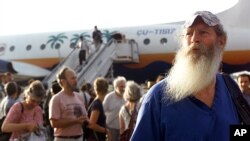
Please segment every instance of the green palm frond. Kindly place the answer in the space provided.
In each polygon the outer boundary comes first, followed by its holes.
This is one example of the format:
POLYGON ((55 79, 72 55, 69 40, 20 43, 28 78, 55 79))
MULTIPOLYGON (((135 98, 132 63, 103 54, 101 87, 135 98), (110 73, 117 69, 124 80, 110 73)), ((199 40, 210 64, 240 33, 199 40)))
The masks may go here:
POLYGON ((77 34, 73 34, 73 36, 70 41, 72 42, 70 43, 75 43, 75 44, 79 41, 80 37, 81 36, 77 34))
POLYGON ((58 39, 58 41, 62 44, 65 42, 61 39, 58 39))
POLYGON ((49 36, 49 41, 48 39, 47 44, 51 43, 51 48, 54 48, 54 45, 58 42, 60 43, 58 44, 63 44, 65 39, 69 39, 68 38, 65 34, 64 36, 65 33, 59 33, 59 34, 55 36, 51 35, 53 36, 49 36))
POLYGON ((109 30, 103 30, 102 36, 103 34, 104 38, 106 38, 107 43, 110 39, 112 34, 116 33, 117 32, 119 31, 114 31, 110 32, 109 30))

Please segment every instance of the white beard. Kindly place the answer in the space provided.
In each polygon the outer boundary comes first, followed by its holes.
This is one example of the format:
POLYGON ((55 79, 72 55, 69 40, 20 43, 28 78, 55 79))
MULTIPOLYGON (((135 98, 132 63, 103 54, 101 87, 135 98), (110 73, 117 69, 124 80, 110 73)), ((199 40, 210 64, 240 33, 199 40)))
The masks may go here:
POLYGON ((222 53, 223 49, 220 48, 218 44, 213 47, 207 47, 200 45, 195 45, 197 46, 187 47, 183 47, 177 52, 174 64, 169 73, 166 80, 166 90, 165 88, 166 93, 165 98, 166 98, 174 102, 181 100, 187 97, 196 93, 204 88, 209 85, 215 76, 218 71, 221 61, 222 53), (199 52, 195 52, 195 53, 191 50, 194 48, 200 48, 199 52))

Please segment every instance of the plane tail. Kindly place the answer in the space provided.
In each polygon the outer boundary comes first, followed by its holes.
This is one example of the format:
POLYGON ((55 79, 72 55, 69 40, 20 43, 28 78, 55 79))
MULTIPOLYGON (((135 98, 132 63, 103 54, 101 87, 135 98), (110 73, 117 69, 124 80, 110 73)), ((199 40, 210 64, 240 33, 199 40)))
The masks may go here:
POLYGON ((234 6, 229 9, 218 14, 217 15, 220 19, 223 24, 223 25, 227 25, 229 27, 238 27, 245 28, 250 27, 250 22, 249 9, 250 1, 248 0, 238 0, 238 3, 234 6))

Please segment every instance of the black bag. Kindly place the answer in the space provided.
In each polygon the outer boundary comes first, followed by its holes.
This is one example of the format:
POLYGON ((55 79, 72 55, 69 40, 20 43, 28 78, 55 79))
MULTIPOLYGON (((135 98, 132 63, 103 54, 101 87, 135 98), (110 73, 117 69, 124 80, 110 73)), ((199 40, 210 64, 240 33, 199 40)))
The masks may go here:
POLYGON ((1 128, 4 121, 6 117, 7 116, 5 116, 1 118, 0 121, 0 141, 8 141, 10 138, 12 133, 10 133, 2 132, 1 128))
POLYGON ((88 140, 86 139, 88 138, 91 131, 90 130, 88 127, 89 124, 88 121, 85 121, 82 127, 83 129, 84 135, 83 136, 84 140, 88 140))
POLYGON ((241 124, 250 125, 250 108, 248 104, 245 99, 244 99, 240 90, 238 86, 234 81, 234 80, 231 79, 230 76, 224 74, 223 77, 228 89, 230 93, 237 110, 239 117, 241 121, 241 124))

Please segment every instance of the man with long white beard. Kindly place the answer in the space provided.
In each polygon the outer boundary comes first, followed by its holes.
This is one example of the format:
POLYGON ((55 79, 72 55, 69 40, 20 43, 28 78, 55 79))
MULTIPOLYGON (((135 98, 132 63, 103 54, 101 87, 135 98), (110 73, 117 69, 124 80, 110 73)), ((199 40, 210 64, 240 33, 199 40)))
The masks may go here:
POLYGON ((227 36, 220 21, 217 16, 207 11, 198 11, 189 19, 185 22, 183 32, 181 49, 177 53, 173 66, 165 79, 151 88, 144 99, 138 116, 136 126, 131 141, 153 141, 192 141, 196 140, 203 141, 228 141, 230 136, 230 125, 240 123, 235 106, 221 74, 218 73, 219 68, 221 61, 224 48, 227 40, 227 36))

